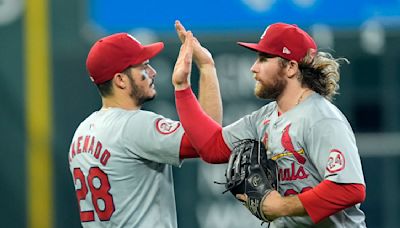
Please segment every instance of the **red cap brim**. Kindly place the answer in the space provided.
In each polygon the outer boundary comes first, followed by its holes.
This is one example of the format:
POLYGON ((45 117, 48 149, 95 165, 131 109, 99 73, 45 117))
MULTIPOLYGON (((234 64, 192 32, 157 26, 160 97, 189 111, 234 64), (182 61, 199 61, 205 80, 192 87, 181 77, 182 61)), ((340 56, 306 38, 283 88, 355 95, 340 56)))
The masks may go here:
POLYGON ((164 43, 162 42, 159 42, 148 45, 144 45, 143 48, 143 49, 139 55, 141 57, 135 60, 135 61, 131 63, 133 65, 140 64, 147 60, 148 60, 154 57, 162 51, 164 47, 164 43))
POLYGON ((237 42, 237 44, 244 47, 249 49, 253 51, 262 52, 264 52, 259 46, 257 43, 249 43, 241 42, 237 42))

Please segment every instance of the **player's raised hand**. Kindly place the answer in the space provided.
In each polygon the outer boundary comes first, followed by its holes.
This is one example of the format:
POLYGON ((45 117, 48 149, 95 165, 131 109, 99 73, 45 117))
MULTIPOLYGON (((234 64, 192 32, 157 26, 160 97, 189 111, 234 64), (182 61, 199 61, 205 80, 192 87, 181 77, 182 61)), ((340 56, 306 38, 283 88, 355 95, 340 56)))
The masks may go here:
MULTIPOLYGON (((200 68, 206 65, 210 65, 214 66, 214 61, 211 54, 206 48, 202 47, 199 41, 194 37, 193 58, 198 67, 200 68)), ((186 38, 187 32, 185 28, 178 19, 175 22, 175 28, 178 36, 183 44, 186 38)))
POLYGON ((190 85, 190 77, 192 65, 193 49, 193 45, 194 41, 193 34, 189 31, 185 32, 185 39, 180 49, 180 50, 174 69, 172 77, 172 82, 175 88, 175 90, 181 90, 189 87, 190 85))
POLYGON ((182 44, 183 43, 184 43, 187 31, 186 30, 179 20, 176 20, 175 23, 175 28, 178 36, 182 44))

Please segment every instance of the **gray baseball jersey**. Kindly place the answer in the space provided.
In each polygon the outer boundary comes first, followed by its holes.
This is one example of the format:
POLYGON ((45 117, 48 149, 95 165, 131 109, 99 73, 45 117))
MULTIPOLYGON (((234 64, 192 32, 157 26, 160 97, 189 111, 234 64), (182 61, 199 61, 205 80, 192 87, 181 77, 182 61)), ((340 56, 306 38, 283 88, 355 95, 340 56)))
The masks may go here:
MULTIPOLYGON (((301 103, 278 117, 277 102, 272 102, 251 114, 244 117, 223 129, 224 140, 231 149, 236 141, 243 139, 255 139, 264 143, 267 149, 268 156, 277 162, 278 170, 278 190, 283 196, 298 194, 312 188, 325 179, 338 183, 356 183, 365 184, 359 155, 352 129, 344 115, 330 102, 315 92, 301 103)), ((360 209, 359 204, 337 213, 325 219, 316 225, 311 220, 309 216, 283 217, 272 222, 270 227, 365 227, 365 215, 360 209)))
POLYGON ((74 181, 80 212, 82 227, 151 227, 176 228, 177 224, 175 200, 171 165, 180 166, 179 152, 181 139, 184 131, 179 122, 173 121, 151 112, 139 110, 129 111, 117 108, 106 109, 95 112, 82 122, 74 134, 69 153, 70 170, 74 181))

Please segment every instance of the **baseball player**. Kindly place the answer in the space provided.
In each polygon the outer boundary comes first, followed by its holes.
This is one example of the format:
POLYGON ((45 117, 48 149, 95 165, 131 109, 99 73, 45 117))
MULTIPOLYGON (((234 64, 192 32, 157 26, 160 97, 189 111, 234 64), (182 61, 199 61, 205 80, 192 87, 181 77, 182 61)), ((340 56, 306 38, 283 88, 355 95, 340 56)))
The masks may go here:
MULTIPOLYGON (((360 209, 360 204, 365 198, 365 185, 361 163, 352 129, 344 115, 330 101, 337 92, 339 76, 339 62, 346 59, 335 59, 328 53, 317 51, 317 46, 312 38, 304 31, 296 26, 283 23, 276 23, 268 26, 257 43, 247 43, 239 42, 238 44, 258 53, 258 57, 251 69, 256 80, 255 93, 258 98, 275 100, 256 111, 223 128, 209 118, 201 109, 192 93, 187 75, 183 72, 175 72, 172 77, 175 88, 177 110, 182 124, 190 140, 204 160, 211 163, 223 163, 227 162, 235 142, 245 139, 252 139, 262 142, 267 149, 268 156, 277 163, 278 183, 277 189, 264 197, 261 206, 262 213, 269 220, 273 220, 269 227, 365 227, 365 215, 360 209)), ((247 195, 237 195, 238 199, 246 202, 247 195)))
MULTIPOLYGON (((180 166, 183 158, 199 157, 188 140, 180 122, 169 119, 152 112, 140 110, 142 104, 154 98, 156 94, 154 81, 157 73, 149 61, 165 47, 162 42, 144 45, 127 33, 117 33, 98 40, 92 47, 88 55, 86 65, 91 78, 98 88, 102 99, 102 108, 89 116, 78 127, 73 137, 68 156, 78 202, 82 227, 149 227, 176 228, 177 224, 175 200, 171 165, 180 166)), ((222 122, 222 104, 213 60, 209 52, 200 45, 190 32, 186 32, 184 37, 178 30, 178 35, 184 40, 175 67, 175 71, 181 71, 191 59, 193 55, 200 72, 200 102, 205 111, 218 122, 222 122)))

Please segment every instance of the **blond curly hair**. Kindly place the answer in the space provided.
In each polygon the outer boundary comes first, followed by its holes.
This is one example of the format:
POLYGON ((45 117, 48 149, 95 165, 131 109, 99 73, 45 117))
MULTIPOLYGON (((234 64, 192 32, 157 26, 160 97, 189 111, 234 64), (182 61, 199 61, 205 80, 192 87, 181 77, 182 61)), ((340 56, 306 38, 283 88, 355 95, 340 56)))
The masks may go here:
POLYGON ((320 51, 313 54, 310 51, 299 63, 299 68, 301 72, 298 77, 301 82, 302 86, 305 86, 313 90, 323 96, 327 99, 331 101, 336 94, 338 94, 339 86, 340 75, 339 70, 341 63, 350 63, 346 58, 335 58, 329 53, 320 51))

